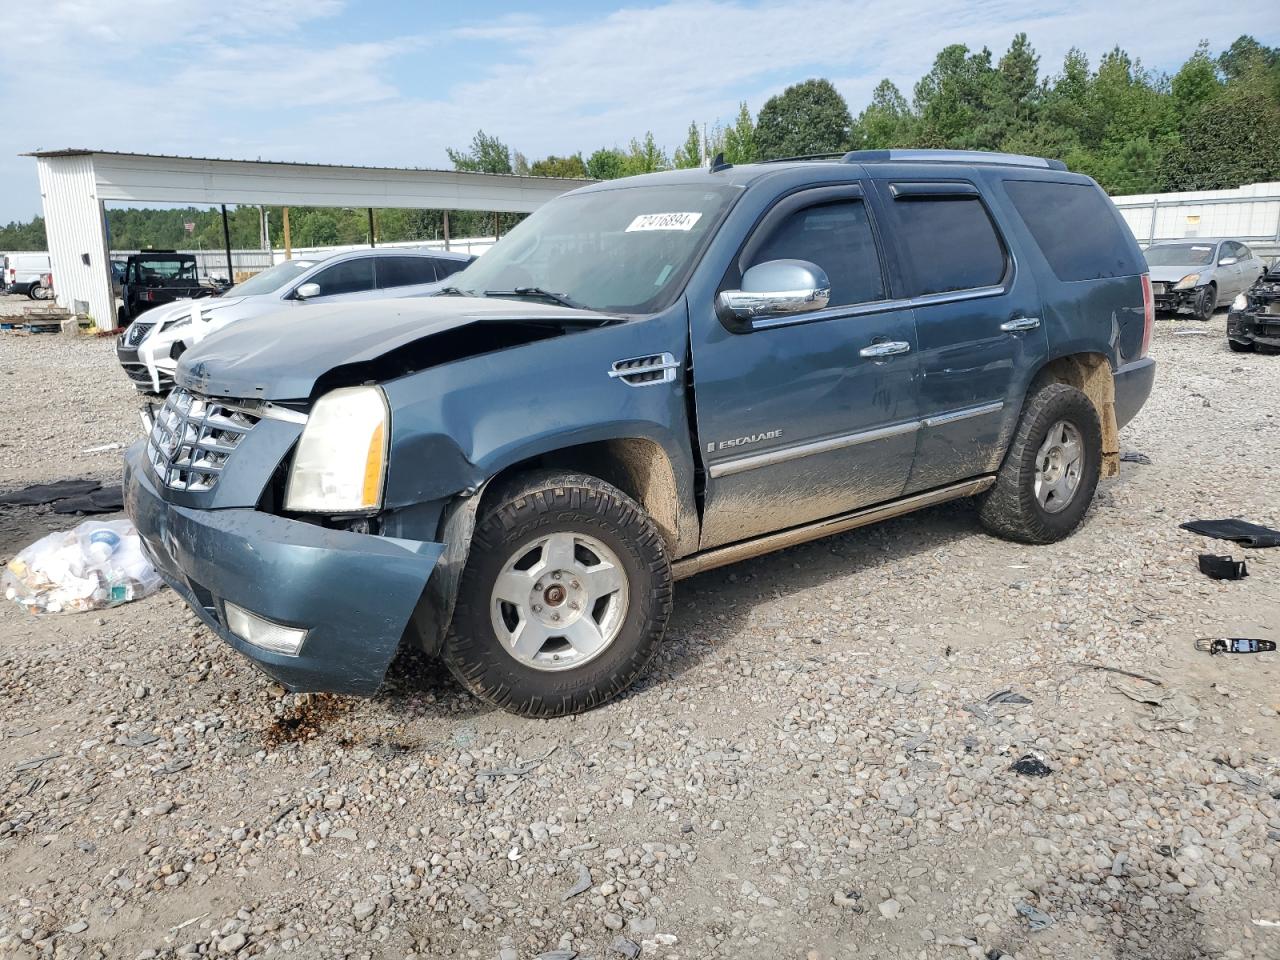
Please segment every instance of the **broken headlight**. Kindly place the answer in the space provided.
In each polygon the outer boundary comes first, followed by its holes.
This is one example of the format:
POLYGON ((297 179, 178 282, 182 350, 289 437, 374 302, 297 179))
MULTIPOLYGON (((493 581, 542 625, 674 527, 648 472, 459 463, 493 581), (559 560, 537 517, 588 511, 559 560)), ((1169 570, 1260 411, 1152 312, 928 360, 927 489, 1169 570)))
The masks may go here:
POLYGON ((1248 305, 1248 299, 1245 293, 1239 293, 1234 299, 1229 310, 1233 312, 1241 312, 1247 309, 1248 305))
POLYGON ((389 411, 383 390, 375 385, 334 389, 317 401, 300 438, 288 477, 285 495, 285 510, 298 512, 353 513, 373 511, 381 506, 389 437, 389 411))
POLYGON ((1185 290, 1194 288, 1200 279, 1200 274, 1195 273, 1184 276, 1173 286, 1173 290, 1185 290))

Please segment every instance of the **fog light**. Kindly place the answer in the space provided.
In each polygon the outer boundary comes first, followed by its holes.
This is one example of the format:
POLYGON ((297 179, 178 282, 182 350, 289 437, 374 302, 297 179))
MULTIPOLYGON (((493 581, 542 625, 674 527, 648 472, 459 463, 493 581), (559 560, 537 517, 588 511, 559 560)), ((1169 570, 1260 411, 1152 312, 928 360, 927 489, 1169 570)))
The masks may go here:
POLYGON ((246 642, 268 651, 296 657, 308 631, 301 628, 287 627, 257 615, 230 602, 223 602, 227 624, 231 632, 246 642))

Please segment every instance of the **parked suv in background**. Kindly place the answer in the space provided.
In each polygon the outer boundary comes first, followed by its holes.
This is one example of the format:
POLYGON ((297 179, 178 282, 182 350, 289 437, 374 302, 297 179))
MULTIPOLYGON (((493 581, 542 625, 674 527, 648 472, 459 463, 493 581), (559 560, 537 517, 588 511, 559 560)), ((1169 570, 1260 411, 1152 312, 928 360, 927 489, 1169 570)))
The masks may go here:
POLYGON ((403 639, 437 656, 476 695, 520 715, 553 716, 594 708, 628 688, 655 655, 671 611, 674 579, 963 496, 977 496, 980 520, 999 536, 1040 545, 1068 536, 1082 521, 1100 476, 1118 473, 1118 433, 1152 390, 1152 297, 1141 250, 1098 184, 1055 161, 969 152, 859 151, 838 161, 775 163, 669 172, 586 186, 542 206, 433 298, 312 307, 291 317, 257 317, 222 331, 182 357, 174 389, 149 434, 126 453, 126 506, 163 576, 215 632, 292 690, 372 694, 403 639))
POLYGON ((1250 287, 1264 272, 1264 265, 1244 243, 1231 240, 1189 238, 1184 240, 1159 242, 1147 247, 1144 253, 1149 267, 1157 310, 1187 313, 1202 321, 1208 321, 1219 305, 1231 303, 1235 297, 1250 287))
POLYGON ((301 305, 423 295, 437 291, 451 275, 466 267, 474 258, 466 254, 403 248, 382 248, 336 254, 320 260, 308 259, 286 260, 229 289, 222 297, 205 301, 182 301, 149 312, 143 319, 136 321, 117 338, 117 355, 122 366, 139 391, 146 393, 165 393, 171 388, 177 361, 184 351, 212 332, 246 318, 301 305))

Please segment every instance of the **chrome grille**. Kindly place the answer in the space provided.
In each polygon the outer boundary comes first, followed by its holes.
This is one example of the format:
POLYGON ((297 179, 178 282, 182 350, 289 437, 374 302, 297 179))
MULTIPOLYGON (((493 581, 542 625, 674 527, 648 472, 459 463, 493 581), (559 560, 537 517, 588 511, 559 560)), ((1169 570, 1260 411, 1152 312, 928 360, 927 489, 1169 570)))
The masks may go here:
POLYGON ((214 489, 231 454, 260 418, 219 401, 199 397, 185 390, 174 390, 155 416, 148 443, 148 457, 161 482, 171 489, 202 492, 214 489))
POLYGON ((135 321, 127 329, 125 341, 128 346, 135 346, 139 345, 146 335, 155 325, 154 323, 140 323, 135 321))

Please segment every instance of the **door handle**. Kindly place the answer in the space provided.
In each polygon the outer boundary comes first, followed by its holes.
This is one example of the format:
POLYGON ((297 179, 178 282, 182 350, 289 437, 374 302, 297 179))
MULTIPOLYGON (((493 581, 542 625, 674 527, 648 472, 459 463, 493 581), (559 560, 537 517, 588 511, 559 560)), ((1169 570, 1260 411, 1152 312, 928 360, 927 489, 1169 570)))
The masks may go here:
POLYGON ((911 348, 910 343, 903 341, 885 341, 871 344, 860 349, 859 356, 866 358, 881 358, 908 353, 911 348))
POLYGON ((1006 332, 1014 332, 1032 330, 1038 328, 1042 322, 1039 317, 1018 317, 1001 324, 1000 329, 1006 332))

